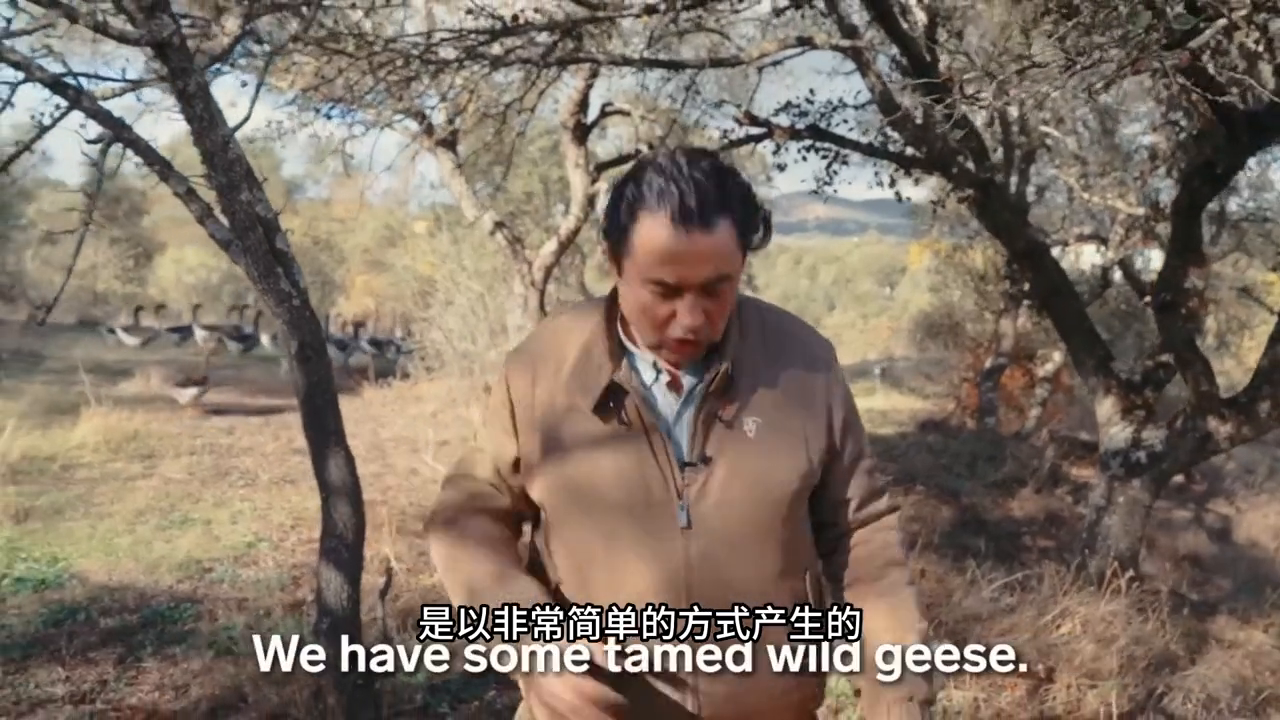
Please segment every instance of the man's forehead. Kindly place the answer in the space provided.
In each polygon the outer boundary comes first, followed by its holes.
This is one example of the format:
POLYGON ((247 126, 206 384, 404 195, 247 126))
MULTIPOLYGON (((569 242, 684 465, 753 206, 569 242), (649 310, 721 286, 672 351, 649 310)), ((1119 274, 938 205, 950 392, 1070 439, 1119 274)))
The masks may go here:
POLYGON ((633 239, 638 237, 654 239, 660 239, 681 237, 718 236, 731 235, 736 237, 736 231, 732 219, 727 214, 717 218, 713 224, 692 224, 678 222, 673 213, 663 210, 647 210, 638 214, 632 231, 633 239))
POLYGON ((638 224, 632 239, 629 254, 647 264, 686 268, 735 262, 740 259, 741 250, 737 235, 732 223, 723 224, 711 230, 696 228, 679 228, 665 223, 657 226, 638 224))

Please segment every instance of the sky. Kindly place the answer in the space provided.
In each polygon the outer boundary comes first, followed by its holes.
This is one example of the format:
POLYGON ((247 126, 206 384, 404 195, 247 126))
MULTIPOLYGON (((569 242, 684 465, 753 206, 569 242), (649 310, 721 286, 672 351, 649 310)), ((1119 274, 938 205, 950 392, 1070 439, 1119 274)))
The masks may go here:
MULTIPOLYGON (((318 121, 301 127, 293 111, 278 97, 262 97, 242 132, 246 134, 273 129, 288 175, 303 170, 315 138, 336 139, 347 135, 346 127, 332 121, 318 121)), ((434 161, 425 155, 406 152, 407 138, 391 130, 353 141, 347 147, 358 167, 380 171, 389 183, 393 176, 402 178, 405 162, 414 165, 414 175, 424 197, 447 199, 436 180, 434 161)), ((772 77, 759 89, 759 97, 766 107, 782 97, 783 92, 791 96, 811 90, 819 100, 849 94, 849 86, 833 83, 823 77, 832 61, 813 54, 794 64, 784 77, 772 77)), ((75 115, 47 136, 38 148, 48 160, 48 174, 73 182, 84 175, 86 138, 93 135, 92 125, 75 115)), ((130 121, 138 132, 158 145, 182 135, 186 127, 181 117, 164 96, 157 91, 139 101, 132 98, 108 104, 113 110, 130 121)), ((248 110, 252 96, 252 83, 247 87, 236 77, 224 77, 214 83, 213 91, 231 123, 241 119, 248 110)), ((774 177, 773 187, 764 189, 770 194, 812 190, 816 167, 812 162, 788 157, 788 167, 774 177)), ((20 90, 15 105, 0 119, 5 127, 18 126, 35 112, 50 107, 51 97, 39 87, 28 86, 20 90)), ((872 180, 871 166, 855 166, 845 173, 845 181, 832 190, 832 194, 851 199, 888 196, 887 192, 869 187, 872 180)), ((8 70, 0 68, 0 78, 8 70)))

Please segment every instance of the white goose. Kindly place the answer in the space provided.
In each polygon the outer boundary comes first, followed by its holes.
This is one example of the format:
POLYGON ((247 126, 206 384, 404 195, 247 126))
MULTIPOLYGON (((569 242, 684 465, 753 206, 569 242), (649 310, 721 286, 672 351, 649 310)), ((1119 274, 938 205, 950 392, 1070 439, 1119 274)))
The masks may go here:
MULTIPOLYGON (((203 324, 199 322, 199 313, 204 304, 196 303, 192 305, 192 319, 191 323, 193 334, 197 344, 203 349, 210 350, 223 342, 222 338, 242 332, 242 328, 236 323, 210 324, 203 324)), ((228 309, 228 317, 237 310, 240 306, 233 306, 228 309)))
POLYGON ((106 325, 106 330, 123 344, 132 348, 139 348, 146 347, 161 334, 158 329, 144 324, 141 319, 141 315, 145 308, 141 303, 134 307, 132 324, 117 326, 106 325))

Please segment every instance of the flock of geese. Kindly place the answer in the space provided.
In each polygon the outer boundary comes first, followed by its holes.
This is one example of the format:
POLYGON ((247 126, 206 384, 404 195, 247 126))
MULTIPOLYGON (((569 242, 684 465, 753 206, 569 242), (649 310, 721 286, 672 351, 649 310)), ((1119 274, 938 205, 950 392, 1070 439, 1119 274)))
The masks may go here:
POLYGON ((104 324, 99 329, 107 338, 132 348, 145 348, 162 339, 176 345, 184 345, 193 340, 200 349, 214 351, 220 348, 239 356, 260 348, 270 352, 278 347, 278 333, 264 331, 261 326, 263 310, 257 309, 250 324, 245 324, 244 317, 250 305, 232 305, 227 312, 227 322, 209 324, 200 321, 201 303, 192 304, 190 320, 186 323, 168 324, 163 319, 168 306, 162 303, 153 306, 151 318, 144 319, 146 305, 140 304, 134 306, 131 323, 123 325, 104 324))
MULTIPOLYGON (((160 303, 151 307, 150 317, 145 317, 148 307, 140 303, 133 308, 131 322, 127 324, 101 324, 98 329, 107 341, 138 349, 163 345, 184 346, 190 343, 203 352, 204 363, 198 375, 166 370, 159 379, 166 392, 182 406, 190 407, 210 390, 208 367, 212 355, 225 353, 236 357, 251 353, 280 355, 280 334, 263 327, 264 310, 245 304, 228 306, 224 322, 208 323, 200 319, 201 303, 191 304, 189 321, 172 324, 166 321, 167 304, 160 303), (253 314, 247 323, 246 317, 252 308, 253 314)), ((354 377, 360 371, 366 372, 371 383, 386 377, 403 377, 408 371, 407 361, 415 351, 409 334, 398 326, 390 336, 376 334, 377 314, 370 320, 344 320, 337 331, 330 329, 334 315, 330 313, 324 318, 329 356, 335 367, 354 377)), ((281 360, 282 372, 287 368, 287 361, 281 360)))

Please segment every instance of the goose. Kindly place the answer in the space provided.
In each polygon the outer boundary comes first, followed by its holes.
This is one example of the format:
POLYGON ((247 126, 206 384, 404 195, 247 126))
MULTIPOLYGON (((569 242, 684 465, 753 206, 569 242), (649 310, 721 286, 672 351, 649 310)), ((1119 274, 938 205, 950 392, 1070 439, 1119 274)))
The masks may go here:
POLYGON ((157 303, 154 308, 154 317, 156 325, 166 337, 178 345, 182 345, 189 341, 193 335, 193 327, 191 323, 175 325, 165 325, 161 320, 163 314, 169 307, 164 303, 157 303))
MULTIPOLYGON (((194 338, 200 347, 207 350, 215 347, 221 343, 221 338, 228 334, 233 334, 243 331, 240 327, 234 323, 212 324, 203 324, 199 322, 199 312, 204 305, 200 303, 194 303, 191 308, 192 318, 191 324, 194 338)), ((228 308, 228 317, 239 307, 233 306, 228 308)))
MULTIPOLYGON (((245 328, 247 332, 256 332, 259 346, 264 350, 274 352, 279 349, 279 330, 273 331, 260 326, 255 328, 251 325, 245 328)), ((246 309, 251 306, 245 305, 246 309)), ((263 313, 260 309, 258 312, 263 313)))
POLYGON ((367 333, 367 325, 361 321, 351 322, 351 328, 350 341, 353 346, 350 356, 353 359, 364 357, 375 357, 381 355, 374 345, 369 342, 369 337, 367 333))
POLYGON ((171 367, 152 368, 152 382, 184 408, 191 408, 208 393, 211 387, 208 371, 211 354, 205 353, 201 371, 197 374, 183 372, 171 367))
POLYGON ((359 323, 351 323, 351 335, 339 334, 328 334, 329 356, 335 362, 347 367, 354 360, 369 353, 363 342, 362 333, 359 323))
POLYGON ((189 407, 206 395, 210 387, 207 375, 199 376, 184 376, 178 379, 169 387, 168 392, 180 406, 189 407))
POLYGON ((117 326, 107 326, 107 330, 118 340, 125 345, 132 348, 140 348, 145 347, 158 337, 160 333, 156 328, 146 326, 142 323, 141 316, 146 307, 139 303, 133 310, 133 319, 131 325, 117 326))
POLYGON ((350 324, 351 335, 334 334, 328 332, 329 321, 326 317, 326 333, 328 337, 328 350, 331 361, 349 374, 353 371, 353 365, 363 368, 377 356, 365 342, 363 334, 363 323, 357 321, 350 324))
POLYGON ((411 365, 416 358, 416 342, 411 329, 397 325, 394 332, 394 341, 397 349, 396 368, 397 378, 404 379, 410 375, 412 371, 411 365))
POLYGON ((228 307, 228 318, 234 312, 236 316, 236 320, 235 324, 241 331, 248 332, 251 328, 251 324, 245 321, 246 315, 248 311, 252 306, 247 303, 228 307))
MULTIPOLYGON (((352 322, 352 335, 350 339, 350 346, 343 367, 354 379, 354 372, 364 370, 369 383, 377 384, 379 376, 394 375, 398 358, 384 353, 375 348, 375 344, 381 346, 383 342, 371 343, 366 334, 366 323, 362 321, 352 322)), ((385 338, 375 338, 376 341, 390 340, 385 338)))
POLYGON ((415 351, 416 347, 413 335, 411 330, 401 327, 397 327, 394 332, 392 339, 400 355, 412 355, 415 351))
POLYGON ((258 330, 259 343, 263 349, 274 353, 280 349, 279 336, 279 331, 270 331, 265 329, 258 330))
POLYGON ((93 323, 96 330, 102 337, 104 342, 111 344, 118 343, 120 339, 115 335, 113 326, 107 323, 93 323))
POLYGON ((372 353, 374 357, 386 360, 390 363, 389 373, 395 379, 404 379, 410 375, 410 363, 415 350, 411 332, 402 325, 397 314, 394 318, 391 336, 374 336, 371 331, 369 336, 364 339, 363 345, 366 352, 372 353))
POLYGON ((225 347, 234 355, 240 355, 256 349, 260 344, 260 326, 263 310, 257 309, 254 314, 251 328, 247 330, 242 328, 236 331, 222 334, 221 339, 225 347))
POLYGON ((332 362, 346 366, 356 346, 352 339, 341 334, 332 332, 331 328, 333 312, 325 315, 324 330, 327 340, 328 353, 332 362))
POLYGON ((151 315, 144 323, 145 327, 150 327, 161 331, 163 327, 162 317, 163 311, 167 306, 163 303, 157 303, 151 307, 151 315))
POLYGON ((412 349, 402 341, 404 331, 397 321, 394 325, 393 336, 378 336, 375 330, 378 317, 376 310, 372 320, 366 327, 362 322, 361 326, 368 332, 362 337, 362 348, 371 355, 380 355, 396 361, 401 356, 411 353, 412 349))
POLYGON ((361 350, 367 354, 381 356, 389 356, 396 352, 397 346, 393 338, 376 336, 372 332, 371 326, 363 322, 358 322, 352 328, 357 330, 356 339, 361 350))
POLYGON ((415 348, 410 331, 402 326, 397 322, 393 329, 391 338, 386 338, 390 351, 387 356, 392 361, 394 379, 401 380, 408 378, 412 373, 412 362, 414 358, 415 348))

